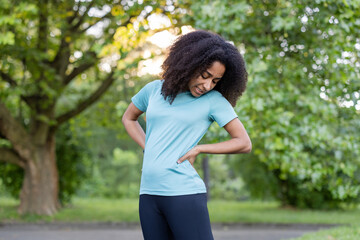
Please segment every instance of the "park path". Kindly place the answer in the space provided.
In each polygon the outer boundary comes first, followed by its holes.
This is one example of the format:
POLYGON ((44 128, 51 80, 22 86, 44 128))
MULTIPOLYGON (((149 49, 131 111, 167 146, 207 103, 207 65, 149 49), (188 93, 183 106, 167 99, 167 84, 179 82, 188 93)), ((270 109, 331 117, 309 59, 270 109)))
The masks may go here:
MULTIPOLYGON (((143 240, 139 224, 115 223, 52 223, 48 224, 44 224, 4 224, 0 225, 0 240, 106 240, 110 239, 123 240, 143 240)), ((215 240, 283 240, 298 237, 309 232, 314 232, 320 229, 328 228, 331 226, 325 225, 292 225, 286 224, 280 225, 258 224, 235 224, 231 225, 213 224, 213 232, 215 240)))

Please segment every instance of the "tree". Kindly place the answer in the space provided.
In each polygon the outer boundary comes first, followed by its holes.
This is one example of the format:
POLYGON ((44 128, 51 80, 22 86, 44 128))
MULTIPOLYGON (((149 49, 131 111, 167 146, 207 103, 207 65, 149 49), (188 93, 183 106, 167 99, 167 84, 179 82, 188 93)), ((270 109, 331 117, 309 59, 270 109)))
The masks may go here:
MULTIPOLYGON (((232 41, 244 54, 249 72, 248 88, 236 109, 248 130, 253 143, 253 153, 245 157, 250 161, 237 161, 237 169, 266 169, 271 176, 265 177, 262 183, 271 182, 279 184, 276 190, 270 192, 285 205, 309 207, 326 207, 336 206, 343 201, 359 201, 360 188, 358 175, 360 171, 359 133, 360 127, 359 117, 360 75, 359 71, 360 43, 359 19, 360 7, 357 1, 334 1, 330 0, 302 1, 285 0, 275 1, 211 1, 203 0, 192 4, 189 19, 196 28, 210 29, 232 41), (243 164, 255 164, 256 161, 258 168, 243 167, 243 164)), ((248 172, 246 181, 252 182, 254 174, 248 172)), ((266 189, 267 187, 251 184, 255 188, 266 189)))
POLYGON ((60 207, 58 199, 58 171, 56 167, 55 144, 55 134, 61 125, 81 113, 99 99, 120 76, 132 62, 126 60, 131 51, 141 45, 147 35, 154 31, 149 29, 148 18, 153 13, 167 15, 172 21, 179 13, 171 1, 126 1, 94 0, 90 1, 74 0, 59 1, 55 0, 19 1, 2 0, 0 6, 0 26, 3 32, 0 37, 0 137, 3 141, 0 147, 0 161, 17 165, 24 169, 24 178, 20 195, 19 213, 23 214, 27 213, 53 215, 60 207))
MULTIPOLYGON (((73 195, 77 193, 83 182, 89 181, 91 178, 90 174, 93 167, 89 156, 90 156, 88 145, 86 141, 88 137, 83 134, 75 134, 74 131, 73 123, 68 122, 60 126, 60 127, 56 134, 56 165, 59 175, 59 200, 62 205, 69 203, 73 195)), ((24 177, 24 169, 15 164, 5 163, 0 165, 0 181, 4 187, 3 191, 11 194, 12 197, 19 198, 19 194, 21 189, 24 177)))

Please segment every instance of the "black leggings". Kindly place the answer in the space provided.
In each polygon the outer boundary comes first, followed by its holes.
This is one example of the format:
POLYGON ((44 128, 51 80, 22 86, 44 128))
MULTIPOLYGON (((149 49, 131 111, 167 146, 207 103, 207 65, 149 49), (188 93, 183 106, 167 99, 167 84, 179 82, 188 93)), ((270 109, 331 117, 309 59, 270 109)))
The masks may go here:
POLYGON ((144 194, 140 195, 139 207, 140 219, 143 235, 145 240, 213 240, 213 238, 207 206, 206 193, 198 194, 175 196, 161 196, 144 194))

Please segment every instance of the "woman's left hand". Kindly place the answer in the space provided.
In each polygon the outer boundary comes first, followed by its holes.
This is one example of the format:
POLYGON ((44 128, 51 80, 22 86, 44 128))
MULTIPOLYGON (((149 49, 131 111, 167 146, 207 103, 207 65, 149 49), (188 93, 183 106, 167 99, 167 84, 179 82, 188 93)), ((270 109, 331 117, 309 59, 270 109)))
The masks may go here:
POLYGON ((200 154, 200 150, 199 150, 196 145, 195 147, 190 150, 177 161, 178 164, 180 164, 184 161, 187 160, 189 161, 191 165, 193 165, 195 161, 198 154, 200 154))

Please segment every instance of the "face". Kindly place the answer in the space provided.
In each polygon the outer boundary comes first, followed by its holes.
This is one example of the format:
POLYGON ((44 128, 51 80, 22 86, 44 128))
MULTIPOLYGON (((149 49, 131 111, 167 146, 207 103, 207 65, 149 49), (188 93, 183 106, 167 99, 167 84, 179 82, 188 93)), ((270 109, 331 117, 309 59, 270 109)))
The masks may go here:
POLYGON ((197 77, 190 80, 188 84, 189 90, 194 97, 199 97, 204 94, 212 90, 221 79, 225 72, 225 66, 221 63, 217 61, 215 61, 210 67, 203 72, 197 77))

